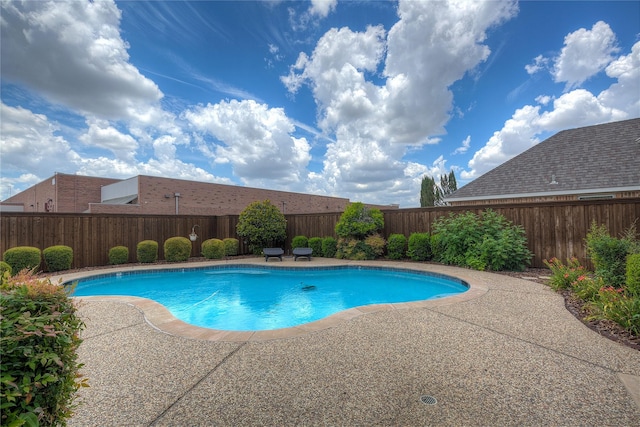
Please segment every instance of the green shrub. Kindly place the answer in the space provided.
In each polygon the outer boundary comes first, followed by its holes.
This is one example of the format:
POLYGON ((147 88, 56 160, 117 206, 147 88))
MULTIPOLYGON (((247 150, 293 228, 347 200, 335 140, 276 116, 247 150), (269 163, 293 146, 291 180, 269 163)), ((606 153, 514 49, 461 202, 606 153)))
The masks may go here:
POLYGON ((179 236, 175 236, 167 239, 164 243, 164 255, 165 259, 169 262, 183 262, 188 260, 190 256, 192 248, 192 244, 189 238, 179 236))
POLYGON ((543 262, 551 271, 551 277, 548 285, 554 289, 554 290, 567 289, 571 288, 578 278, 587 274, 586 269, 581 265, 577 258, 573 257, 568 260, 566 265, 562 263, 562 261, 555 257, 548 260, 543 260, 543 262))
POLYGON ((322 239, 322 249, 323 257, 329 258, 333 258, 336 256, 337 250, 337 242, 335 238, 329 236, 322 239))
POLYGON ((586 237, 586 244, 587 254, 592 261, 595 268, 595 274, 603 279, 608 285, 616 287, 621 287, 625 284, 626 266, 626 258, 634 244, 629 238, 619 239, 610 236, 605 225, 598 226, 594 221, 586 237))
POLYGON ((401 234, 391 234, 388 239, 387 244, 387 254, 390 259, 397 260, 403 259, 405 257, 407 249, 407 239, 405 235, 401 234))
POLYGON ((223 240, 225 251, 225 255, 228 256, 237 256, 239 253, 239 240, 234 238, 225 238, 223 240))
POLYGON ((12 270, 11 266, 7 263, 3 261, 0 261, 0 277, 4 277, 5 273, 6 271, 10 277, 12 274, 12 270))
POLYGON ((137 243, 137 258, 138 262, 143 263, 152 263, 158 260, 158 242, 151 240, 145 240, 137 243))
POLYGON ((337 242, 337 249, 335 257, 339 259, 362 260, 373 259, 373 254, 371 248, 366 246, 365 241, 354 238, 339 238, 337 242))
POLYGON ((623 289, 611 286, 601 287, 598 293, 598 297, 593 300, 589 305, 594 314, 587 319, 609 319, 619 324, 628 331, 635 335, 640 335, 640 297, 636 295, 632 295, 625 293, 623 289))
POLYGON ((205 240, 202 244, 202 255, 207 259, 221 259, 225 256, 226 250, 225 243, 221 239, 214 239, 205 240))
POLYGON ((629 293, 636 296, 636 297, 640 297, 640 254, 632 254, 627 257, 626 272, 626 288, 629 293))
POLYGON ((411 259, 415 261, 426 261, 431 259, 431 239, 429 233, 412 233, 409 237, 408 241, 408 245, 407 256, 411 259))
POLYGON ((241 212, 237 226, 237 233, 240 237, 247 238, 250 250, 255 254, 261 254, 264 247, 272 247, 283 242, 286 238, 286 219, 280 210, 268 200, 262 202, 258 201, 252 203, 241 212))
POLYGON ((71 247, 63 245, 58 245, 54 246, 51 246, 43 250, 43 256, 47 272, 53 272, 67 270, 71 269, 73 261, 73 250, 71 247))
POLYGON ((0 303, 2 314, 0 322, 1 340, 0 399, 2 403, 1 422, 2 426, 39 425, 47 426, 65 425, 75 407, 74 398, 79 387, 87 386, 86 379, 80 379, 79 370, 83 365, 78 363, 77 350, 81 342, 79 333, 85 326, 76 314, 76 307, 64 288, 46 279, 38 279, 30 273, 22 272, 11 278, 4 284, 0 293, 0 303))
POLYGON ((312 256, 317 257, 322 257, 323 255, 322 244, 323 239, 319 237, 312 237, 308 239, 308 244, 312 251, 312 256))
POLYGON ((118 265, 127 263, 129 258, 129 251, 127 247, 123 246, 115 246, 110 249, 108 253, 109 263, 111 265, 118 265))
POLYGON ((27 246, 19 246, 21 247, 16 247, 6 250, 3 256, 3 260, 10 265, 13 273, 16 274, 25 269, 31 270, 35 270, 39 269, 41 262, 41 252, 38 248, 27 246))
POLYGON ((438 234, 438 238, 434 240, 436 250, 434 251, 435 259, 443 263, 469 267, 481 270, 522 270, 530 263, 532 254, 528 249, 524 229, 520 226, 515 226, 503 216, 488 209, 477 215, 471 212, 456 215, 452 213, 448 216, 437 218, 433 224, 434 234, 438 234))
POLYGON ((356 202, 348 205, 335 226, 335 230, 338 237, 347 238, 363 239, 370 235, 380 232, 384 226, 384 217, 382 213, 379 209, 366 207, 362 202, 356 202))
POLYGON ((305 236, 298 235, 300 236, 295 236, 292 240, 292 248, 307 248, 308 246, 308 238, 305 236))
POLYGON ((386 241, 382 236, 378 234, 367 236, 364 241, 365 247, 365 252, 367 259, 375 259, 382 256, 384 253, 386 245, 386 241))

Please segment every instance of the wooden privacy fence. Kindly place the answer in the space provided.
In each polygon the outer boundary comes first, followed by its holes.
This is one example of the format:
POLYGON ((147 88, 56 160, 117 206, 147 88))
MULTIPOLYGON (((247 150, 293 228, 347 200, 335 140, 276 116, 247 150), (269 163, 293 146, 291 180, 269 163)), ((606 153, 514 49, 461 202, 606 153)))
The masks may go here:
MULTIPOLYGON (((67 245, 74 249, 74 268, 104 265, 108 264, 108 252, 111 247, 122 245, 129 248, 131 263, 136 261, 136 245, 143 240, 156 240, 159 244, 159 260, 164 258, 162 245, 166 239, 176 236, 188 237, 194 227, 199 239, 193 244, 192 257, 200 256, 202 241, 211 238, 237 237, 236 230, 239 216, 127 215, 98 214, 15 213, 3 213, 0 219, 0 251, 19 246, 33 246, 42 249, 55 245, 67 245)), ((612 236, 619 237, 640 218, 640 198, 593 201, 558 202, 541 204, 515 205, 496 205, 489 207, 525 230, 529 249, 534 252, 531 267, 544 267, 543 260, 554 256, 564 260, 574 255, 587 265, 584 240, 592 222, 605 225, 612 236)), ((430 232, 433 221, 440 216, 470 211, 476 213, 488 208, 474 207, 443 207, 403 209, 384 211, 385 225, 383 234, 386 239, 395 232, 408 236, 414 232, 430 232)), ((310 237, 335 236, 335 225, 342 213, 285 215, 287 220, 287 239, 284 250, 290 251, 292 237, 299 235, 310 237)), ((245 242, 240 239, 240 254, 249 253, 245 242)))

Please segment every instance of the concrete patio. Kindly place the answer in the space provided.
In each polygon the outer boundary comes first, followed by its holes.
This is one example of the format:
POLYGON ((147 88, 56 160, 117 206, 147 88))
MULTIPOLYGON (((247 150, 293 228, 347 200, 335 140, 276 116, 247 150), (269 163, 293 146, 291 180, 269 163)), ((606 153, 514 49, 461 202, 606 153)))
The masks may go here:
MULTIPOLYGON (((563 298, 542 284, 506 276, 432 264, 368 262, 362 264, 414 268, 455 276, 468 282, 472 289, 463 296, 413 304, 386 305, 370 309, 352 310, 306 328, 276 331, 271 334, 228 334, 184 327, 153 305, 127 300, 84 298, 79 311, 87 325, 79 355, 91 388, 80 390, 81 405, 69 426, 251 426, 255 425, 400 426, 640 426, 640 352, 602 337, 579 322, 564 307, 563 298)), ((345 264, 339 260, 313 259, 310 263, 289 258, 272 265, 305 266, 345 264)), ((263 257, 239 262, 264 264, 263 257)), ((64 275, 66 281, 82 274, 64 275)))

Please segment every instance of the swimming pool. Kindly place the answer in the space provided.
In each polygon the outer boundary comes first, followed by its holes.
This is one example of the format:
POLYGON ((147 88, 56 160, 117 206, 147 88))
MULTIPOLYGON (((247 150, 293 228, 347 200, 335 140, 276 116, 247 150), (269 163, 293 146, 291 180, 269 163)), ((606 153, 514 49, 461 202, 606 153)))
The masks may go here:
POLYGON ((292 327, 322 319, 350 308, 374 304, 397 303, 441 298, 466 292, 470 287, 464 281, 451 277, 437 274, 410 270, 353 266, 285 268, 250 265, 227 265, 204 268, 134 271, 99 275, 77 281, 73 296, 119 295, 148 298, 162 304, 175 317, 189 324, 206 328, 231 331, 260 331, 292 327))

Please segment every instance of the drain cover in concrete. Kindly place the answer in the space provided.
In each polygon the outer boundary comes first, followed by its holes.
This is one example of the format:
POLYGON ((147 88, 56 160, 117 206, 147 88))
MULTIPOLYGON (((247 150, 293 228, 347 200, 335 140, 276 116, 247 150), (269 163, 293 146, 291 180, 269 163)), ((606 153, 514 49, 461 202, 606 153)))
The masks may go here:
POLYGON ((435 405, 437 402, 436 398, 432 396, 426 395, 424 395, 420 397, 421 402, 428 405, 435 405))

